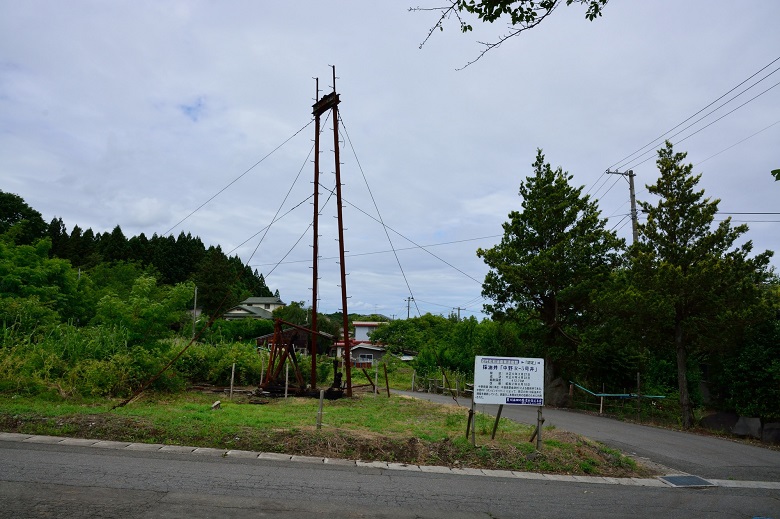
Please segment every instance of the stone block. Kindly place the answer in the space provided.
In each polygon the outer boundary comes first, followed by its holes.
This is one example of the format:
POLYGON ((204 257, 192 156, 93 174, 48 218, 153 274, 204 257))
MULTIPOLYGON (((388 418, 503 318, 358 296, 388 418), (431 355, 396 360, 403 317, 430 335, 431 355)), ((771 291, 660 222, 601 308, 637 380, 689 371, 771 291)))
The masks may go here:
POLYGON ((699 424, 703 427, 710 430, 727 432, 731 432, 739 419, 739 415, 733 412, 724 411, 720 411, 704 417, 700 420, 699 424))
POLYGON ((780 444, 780 422, 774 422, 770 423, 763 424, 762 441, 766 443, 780 444))
POLYGON ((740 416, 733 428, 731 432, 736 435, 746 437, 752 437, 760 440, 762 436, 761 432, 762 430, 760 418, 752 417, 746 417, 740 416))

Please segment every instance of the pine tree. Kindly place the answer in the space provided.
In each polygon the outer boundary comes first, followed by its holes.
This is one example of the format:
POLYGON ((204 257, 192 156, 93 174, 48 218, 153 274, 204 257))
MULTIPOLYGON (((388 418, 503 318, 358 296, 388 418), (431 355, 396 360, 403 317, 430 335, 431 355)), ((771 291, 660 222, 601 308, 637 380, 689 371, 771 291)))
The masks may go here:
POLYGON ((483 285, 482 296, 493 301, 484 307, 495 319, 522 322, 530 318, 538 323, 535 334, 547 361, 547 382, 556 377, 561 366, 575 366, 579 329, 586 318, 592 292, 604 282, 615 265, 619 263, 623 242, 605 228, 606 220, 601 218, 596 202, 582 194, 582 189, 569 185, 573 177, 559 168, 553 170, 549 163, 545 163, 542 151, 538 150, 532 174, 521 183, 518 194, 522 197, 522 210, 509 213, 509 221, 503 224, 504 233, 501 243, 488 250, 479 249, 477 253, 490 268, 483 285))
POLYGON ((730 217, 713 227, 719 201, 705 198, 703 190, 695 190, 702 175, 693 175, 691 164, 682 164, 687 153, 675 153, 672 144, 668 142, 659 152, 657 163, 661 176, 655 184, 647 187, 649 192, 659 198, 658 204, 640 202, 640 207, 647 215, 647 222, 639 226, 639 240, 631 249, 631 269, 633 283, 642 296, 639 300, 645 314, 656 316, 652 323, 646 323, 667 338, 665 343, 675 352, 682 425, 687 428, 693 426, 693 412, 688 379, 690 354, 733 343, 737 327, 750 320, 750 314, 761 310, 761 284, 768 279, 769 273, 767 269, 772 253, 768 251, 751 258, 752 242, 748 241, 738 248, 734 244, 748 229, 746 225, 732 226, 730 217))

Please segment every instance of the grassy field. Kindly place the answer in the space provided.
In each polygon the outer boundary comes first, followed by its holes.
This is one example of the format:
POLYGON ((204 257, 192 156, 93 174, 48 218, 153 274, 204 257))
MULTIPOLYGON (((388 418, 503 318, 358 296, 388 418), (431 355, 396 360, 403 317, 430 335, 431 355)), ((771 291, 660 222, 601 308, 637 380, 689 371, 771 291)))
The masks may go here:
POLYGON ((395 395, 391 397, 363 394, 324 403, 322 429, 315 428, 319 401, 307 398, 268 399, 253 405, 246 396, 235 396, 231 402, 224 395, 194 392, 172 394, 148 393, 125 407, 111 409, 119 401, 101 399, 65 400, 54 397, 5 396, 0 402, 0 431, 221 448, 351 459, 388 461, 422 465, 439 465, 504 469, 552 473, 636 477, 648 476, 650 472, 622 454, 594 441, 554 429, 545 429, 543 450, 538 453, 529 441, 532 427, 501 419, 494 441, 491 437, 494 418, 479 414, 476 418, 476 448, 465 438, 467 413, 462 409, 395 395), (220 409, 212 409, 213 401, 222 401, 220 409))

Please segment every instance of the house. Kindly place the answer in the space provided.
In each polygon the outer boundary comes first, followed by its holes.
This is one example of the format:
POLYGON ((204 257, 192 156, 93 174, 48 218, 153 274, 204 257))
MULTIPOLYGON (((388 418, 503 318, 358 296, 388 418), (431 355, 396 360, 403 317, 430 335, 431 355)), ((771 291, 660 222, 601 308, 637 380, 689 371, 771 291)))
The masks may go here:
POLYGON ((355 329, 354 341, 358 343, 366 342, 370 342, 369 335, 381 325, 387 323, 381 322, 369 322, 367 321, 363 322, 355 321, 352 323, 355 329))
POLYGON ((223 318, 227 320, 232 320, 249 318, 258 319, 272 319, 272 312, 276 309, 287 305, 278 297, 273 296, 271 297, 249 297, 236 306, 230 309, 224 313, 223 318))
MULTIPOLYGON (((368 367, 381 360, 385 353, 385 347, 380 344, 373 344, 369 338, 369 334, 385 322, 353 321, 353 325, 355 329, 354 337, 350 343, 350 355, 353 366, 360 367, 368 367)), ((336 341, 331 348, 330 356, 338 358, 343 358, 344 346, 344 341, 336 341)))

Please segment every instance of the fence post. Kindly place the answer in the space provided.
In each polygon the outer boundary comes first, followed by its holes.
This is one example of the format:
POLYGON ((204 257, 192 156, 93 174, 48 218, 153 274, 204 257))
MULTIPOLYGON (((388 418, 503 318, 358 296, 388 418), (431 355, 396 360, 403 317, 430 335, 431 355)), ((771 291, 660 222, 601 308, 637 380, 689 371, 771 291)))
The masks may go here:
POLYGON ((323 406, 324 396, 325 391, 324 390, 320 390, 319 403, 319 407, 317 415, 317 422, 316 427, 319 431, 321 429, 322 423, 323 406))
POLYGON ((231 376, 230 390, 229 399, 232 400, 233 394, 234 383, 235 371, 235 361, 232 365, 231 376))
POLYGON ((640 424, 641 422, 641 393, 640 378, 640 374, 641 373, 637 372, 637 420, 640 424))
POLYGON ((285 361, 285 387, 284 398, 288 398, 289 375, 289 363, 285 361))

